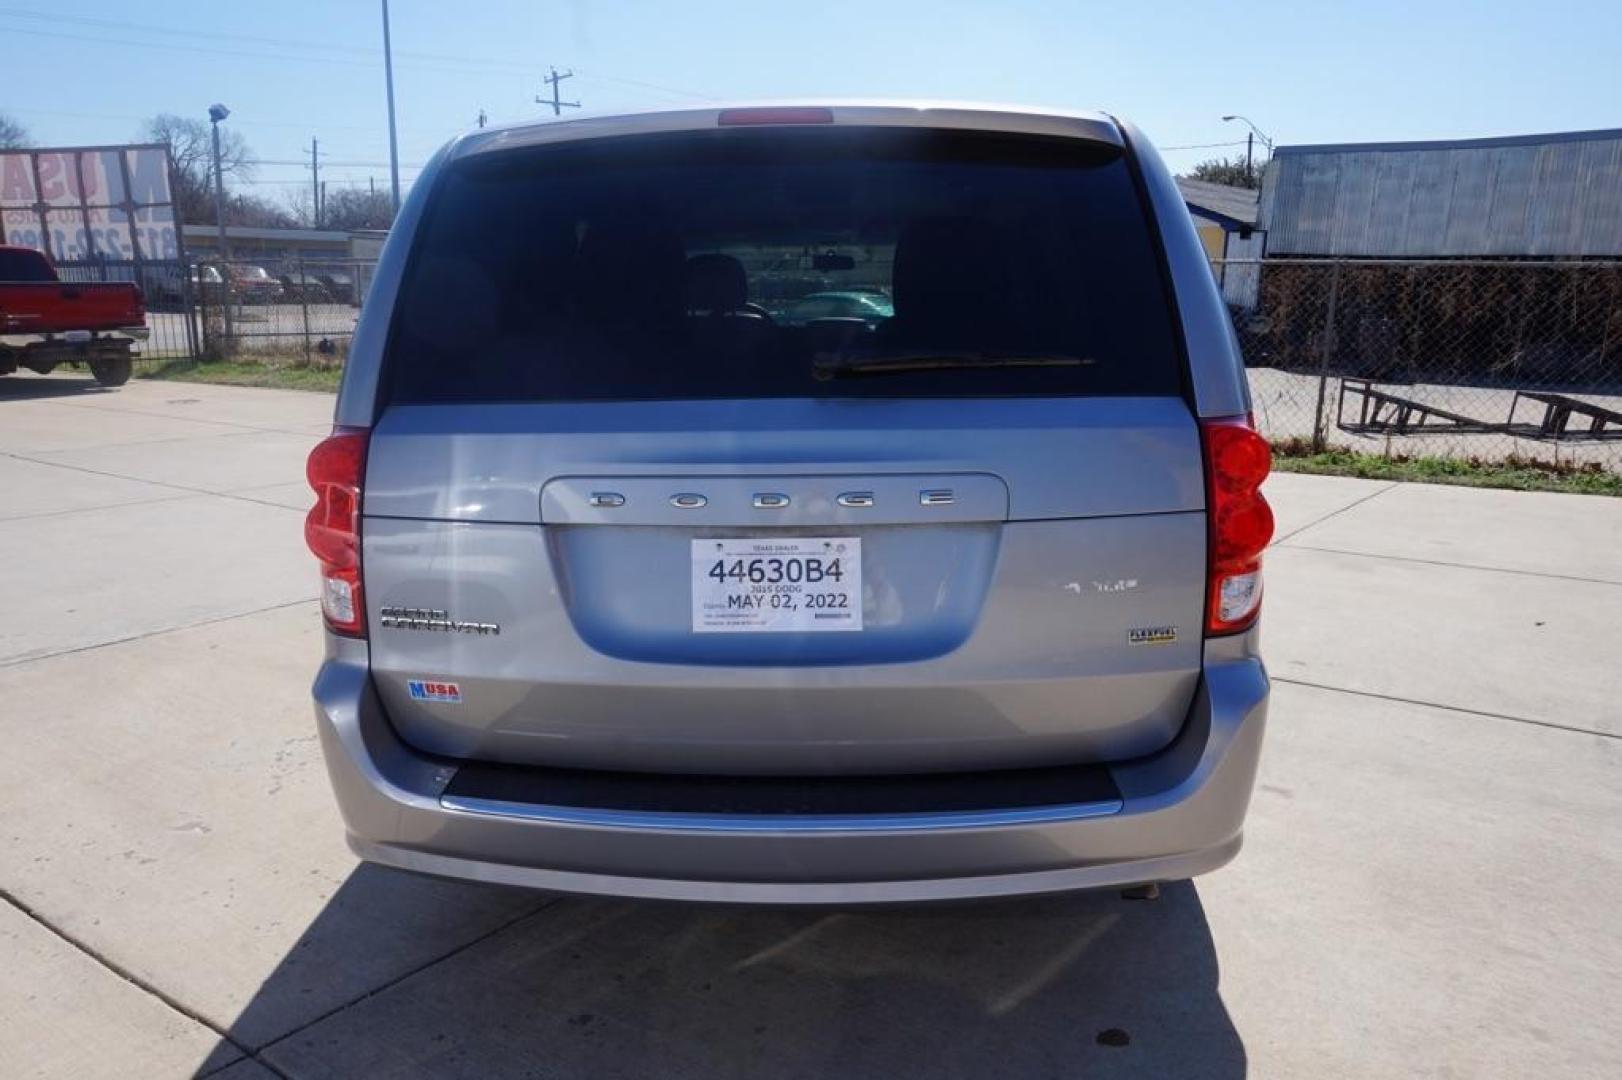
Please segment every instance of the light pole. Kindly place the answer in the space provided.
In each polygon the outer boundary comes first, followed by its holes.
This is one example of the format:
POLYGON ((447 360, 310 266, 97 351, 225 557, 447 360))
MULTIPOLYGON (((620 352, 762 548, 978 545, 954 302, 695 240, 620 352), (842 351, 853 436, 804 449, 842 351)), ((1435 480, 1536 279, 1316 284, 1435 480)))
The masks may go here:
POLYGON ((1246 162, 1247 178, 1253 178, 1253 140, 1259 138, 1268 152, 1269 160, 1272 154, 1274 144, 1260 128, 1246 117, 1236 114, 1229 114, 1221 118, 1224 122, 1241 121, 1250 129, 1246 142, 1247 147, 1246 162))
MULTIPOLYGON (((230 111, 224 104, 216 103, 208 107, 212 130, 214 196, 221 263, 220 270, 224 294, 222 306, 224 327, 224 338, 222 351, 227 353, 231 350, 232 332, 229 259, 229 252, 226 225, 224 219, 224 201, 219 124, 230 115, 230 111)), ((206 291, 206 283, 201 268, 198 273, 200 290, 206 291)))
POLYGON ((393 212, 398 215, 400 204, 400 191, 392 68, 392 57, 390 41, 389 10, 388 0, 382 0, 382 11, 386 85, 388 113, 392 198, 393 212))
POLYGON ((230 110, 224 104, 216 103, 208 107, 212 130, 214 203, 215 205, 220 254, 222 259, 229 259, 228 245, 224 215, 223 183, 219 124, 230 115, 230 110))

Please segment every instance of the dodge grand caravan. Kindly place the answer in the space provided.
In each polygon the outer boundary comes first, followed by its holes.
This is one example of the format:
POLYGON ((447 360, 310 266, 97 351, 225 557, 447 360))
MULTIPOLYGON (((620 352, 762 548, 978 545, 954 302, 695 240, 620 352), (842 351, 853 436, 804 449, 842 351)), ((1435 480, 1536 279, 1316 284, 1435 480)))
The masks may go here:
POLYGON ((800 903, 921 901, 1150 884, 1216 869, 1238 851, 1265 722, 1268 680, 1256 647, 1261 561, 1273 518, 1258 489, 1270 466, 1224 306, 1172 177, 1137 129, 1112 117, 925 105, 703 109, 484 130, 450 143, 422 173, 390 236, 345 370, 333 434, 311 453, 308 543, 320 562, 327 654, 313 688, 320 735, 352 848, 365 859, 413 871, 568 891, 701 900, 800 903), (782 319, 798 296, 871 295, 879 316, 782 319))

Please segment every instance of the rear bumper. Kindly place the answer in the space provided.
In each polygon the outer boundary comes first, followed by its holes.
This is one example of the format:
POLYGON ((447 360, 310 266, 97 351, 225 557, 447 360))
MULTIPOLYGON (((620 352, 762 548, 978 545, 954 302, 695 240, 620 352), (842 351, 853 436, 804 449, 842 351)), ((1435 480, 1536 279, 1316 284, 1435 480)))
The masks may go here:
POLYGON ((1254 655, 1210 660, 1188 721, 1178 738, 1159 754, 1111 767, 1121 798, 1117 807, 1077 806, 1073 812, 934 826, 919 820, 846 828, 800 827, 789 817, 781 827, 706 821, 701 827, 655 816, 632 822, 619 815, 518 815, 449 805, 441 798, 457 767, 414 751, 396 736, 371 685, 362 644, 348 643, 326 661, 315 682, 316 716, 328 768, 355 853, 373 862, 425 873, 561 891, 700 901, 805 904, 912 902, 1031 894, 1181 879, 1219 868, 1236 854, 1257 767, 1266 715, 1269 680, 1254 655))

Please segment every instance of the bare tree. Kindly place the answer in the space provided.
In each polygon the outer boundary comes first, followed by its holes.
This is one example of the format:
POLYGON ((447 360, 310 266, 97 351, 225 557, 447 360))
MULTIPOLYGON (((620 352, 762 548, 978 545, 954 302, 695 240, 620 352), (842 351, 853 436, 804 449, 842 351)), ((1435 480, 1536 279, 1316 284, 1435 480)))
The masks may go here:
POLYGON ((227 193, 225 207, 226 224, 262 228, 293 228, 299 225, 298 220, 286 210, 267 199, 252 195, 227 193))
MULTIPOLYGON (((212 195, 212 135, 209 122, 170 114, 159 114, 145 123, 138 137, 144 140, 167 145, 174 165, 174 199, 183 221, 205 225, 214 221, 212 195)), ((245 178, 252 173, 251 153, 244 138, 234 128, 221 129, 221 172, 227 183, 232 179, 245 178)))
POLYGON ((31 145, 31 138, 26 128, 18 121, 8 114, 0 113, 0 149, 11 148, 22 148, 31 145))
POLYGON ((357 188, 340 188, 331 192, 323 202, 321 227, 334 230, 389 229, 393 219, 392 199, 386 191, 373 191, 357 188))
POLYGON ((313 199, 311 189, 304 184, 284 189, 282 209, 296 222, 299 227, 310 228, 314 226, 313 199))

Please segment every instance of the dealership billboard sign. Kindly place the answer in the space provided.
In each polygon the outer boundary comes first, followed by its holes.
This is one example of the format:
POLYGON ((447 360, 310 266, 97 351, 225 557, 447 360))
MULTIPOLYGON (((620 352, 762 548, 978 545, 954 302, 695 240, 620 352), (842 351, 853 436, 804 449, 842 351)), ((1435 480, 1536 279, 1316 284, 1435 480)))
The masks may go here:
POLYGON ((176 261, 182 257, 179 228, 171 194, 169 154, 165 145, 136 145, 32 149, 0 151, 0 243, 44 250, 57 264, 176 261))

